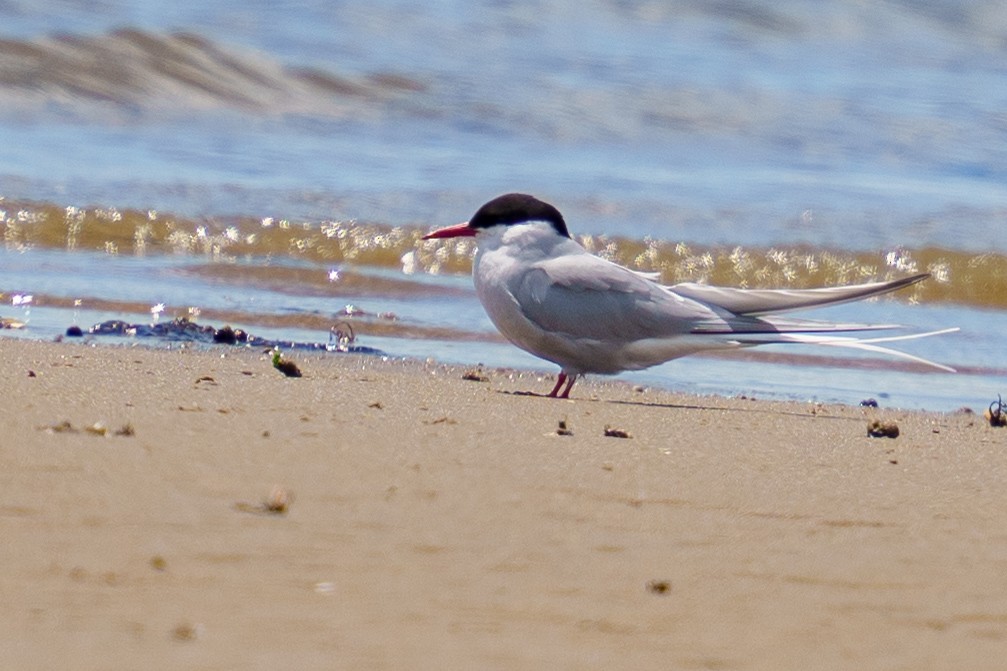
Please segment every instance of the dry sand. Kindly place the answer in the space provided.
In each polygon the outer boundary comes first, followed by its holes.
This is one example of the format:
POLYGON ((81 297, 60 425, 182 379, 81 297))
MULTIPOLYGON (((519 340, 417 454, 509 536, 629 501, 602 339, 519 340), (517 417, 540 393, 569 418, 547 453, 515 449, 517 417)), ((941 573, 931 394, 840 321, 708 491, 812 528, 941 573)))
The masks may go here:
POLYGON ((572 402, 509 394, 552 387, 543 376, 488 370, 488 382, 462 380, 462 369, 351 356, 298 357, 305 378, 284 378, 258 350, 169 351, 0 340, 3 385, 0 512, 3 669, 995 669, 1007 665, 1007 429, 991 429, 979 414, 935 414, 684 396, 617 383, 579 382, 572 402), (898 439, 866 437, 867 422, 874 416, 899 422, 898 439), (260 507, 276 486, 293 497, 285 514, 271 514, 260 507), (627 439, 603 436, 606 424, 633 434, 627 439), (104 437, 85 429, 97 422, 108 428, 104 437), (574 435, 555 435, 561 419, 574 435))

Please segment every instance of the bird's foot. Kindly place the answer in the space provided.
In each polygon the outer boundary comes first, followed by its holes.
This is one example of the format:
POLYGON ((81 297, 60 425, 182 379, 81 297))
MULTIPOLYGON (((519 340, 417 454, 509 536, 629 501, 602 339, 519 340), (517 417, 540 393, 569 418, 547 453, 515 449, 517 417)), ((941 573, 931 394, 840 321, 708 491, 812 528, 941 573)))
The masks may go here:
POLYGON ((569 376, 561 371, 557 378, 556 384, 547 397, 554 398, 568 399, 570 391, 578 376, 573 374, 569 376), (562 388, 562 392, 560 392, 561 386, 562 388))

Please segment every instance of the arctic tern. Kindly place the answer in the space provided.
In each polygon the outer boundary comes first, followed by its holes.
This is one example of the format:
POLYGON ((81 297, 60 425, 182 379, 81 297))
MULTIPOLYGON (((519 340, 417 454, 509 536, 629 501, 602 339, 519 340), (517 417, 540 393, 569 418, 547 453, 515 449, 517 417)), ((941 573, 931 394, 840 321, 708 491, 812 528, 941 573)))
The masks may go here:
POLYGON ((586 373, 612 374, 627 370, 638 370, 701 351, 784 343, 795 343, 850 347, 901 357, 953 372, 949 367, 879 345, 883 343, 957 331, 952 329, 900 336, 860 338, 836 334, 894 328, 890 325, 848 324, 779 317, 778 313, 860 300, 909 286, 930 277, 926 272, 895 280, 837 287, 798 290, 736 289, 687 282, 666 287, 657 282, 657 275, 634 271, 593 255, 570 237, 564 218, 556 207, 527 194, 509 193, 483 204, 468 222, 432 231, 423 240, 474 235, 478 246, 473 265, 473 276, 478 298, 497 329, 514 345, 562 368, 549 397, 567 398, 576 379, 586 373))

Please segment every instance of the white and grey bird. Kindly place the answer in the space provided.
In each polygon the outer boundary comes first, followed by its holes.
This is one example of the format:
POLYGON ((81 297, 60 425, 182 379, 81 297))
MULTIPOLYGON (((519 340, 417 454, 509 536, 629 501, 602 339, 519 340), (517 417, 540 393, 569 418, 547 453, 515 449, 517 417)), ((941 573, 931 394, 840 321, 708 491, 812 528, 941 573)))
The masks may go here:
POLYGON ((564 218, 555 207, 527 194, 510 193, 486 202, 468 222, 432 231, 422 239, 475 236, 478 247, 472 270, 478 298, 497 329, 515 346, 560 366, 561 372, 549 396, 567 398, 577 377, 589 373, 609 374, 643 369, 683 356, 707 350, 730 349, 780 343, 796 343, 849 347, 894 355, 950 371, 948 367, 884 347, 880 343, 928 336, 958 330, 952 329, 900 336, 857 338, 842 333, 894 328, 889 325, 848 324, 779 317, 779 313, 864 299, 912 285, 928 277, 925 273, 891 281, 819 289, 775 290, 724 288, 689 282, 665 287, 653 275, 637 272, 595 256, 570 237, 564 218))

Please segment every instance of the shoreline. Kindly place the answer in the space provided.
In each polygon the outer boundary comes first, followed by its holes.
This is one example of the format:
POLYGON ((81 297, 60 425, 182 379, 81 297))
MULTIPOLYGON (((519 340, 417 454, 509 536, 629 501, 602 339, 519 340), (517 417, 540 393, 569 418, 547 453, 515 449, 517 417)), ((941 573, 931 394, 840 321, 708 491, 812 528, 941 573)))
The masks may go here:
MULTIPOLYGON (((627 371, 614 376, 592 374, 579 379, 578 386, 588 379, 603 384, 642 386, 674 394, 718 398, 755 398, 772 402, 795 403, 856 404, 870 399, 895 409, 941 412, 984 409, 996 391, 975 392, 979 389, 995 390, 994 382, 1004 371, 998 367, 959 366, 954 373, 940 372, 925 364, 893 357, 837 355, 815 350, 801 351, 784 346, 701 352, 640 371, 627 371)), ((555 380, 554 365, 520 351, 497 334, 474 349, 451 341, 404 338, 396 340, 374 335, 365 330, 359 334, 361 348, 369 355, 391 359, 404 365, 432 361, 461 368, 483 367, 513 374, 555 380), (450 348, 443 359, 430 356, 433 346, 416 347, 417 341, 450 348)), ((124 349, 141 348, 160 350, 217 349, 227 345, 196 340, 90 334, 85 331, 82 338, 66 336, 61 330, 44 338, 37 330, 30 335, 8 332, 9 339, 33 342, 60 342, 72 346, 124 349)), ((256 337, 275 338, 283 350, 294 356, 342 356, 325 350, 315 331, 297 332, 293 341, 268 329, 252 331, 256 337)), ((268 345, 236 344, 234 350, 222 349, 220 355, 235 355, 243 349, 253 353, 268 345)), ((192 322, 202 329, 215 329, 211 323, 192 322)))
POLYGON ((159 662, 203 668, 507 668, 996 668, 1007 631, 1007 590, 1000 579, 1007 511, 1002 503, 1007 429, 990 428, 981 415, 689 395, 594 378, 578 381, 571 401, 523 396, 522 391, 548 392, 551 375, 485 368, 486 381, 463 380, 467 367, 365 356, 297 357, 304 378, 284 378, 259 351, 97 346, 2 339, 0 365, 5 387, 2 520, 8 625, 0 636, 12 667, 133 668, 159 662), (899 424, 898 438, 869 438, 866 425, 874 418, 899 424), (573 435, 556 434, 561 421, 573 435))

